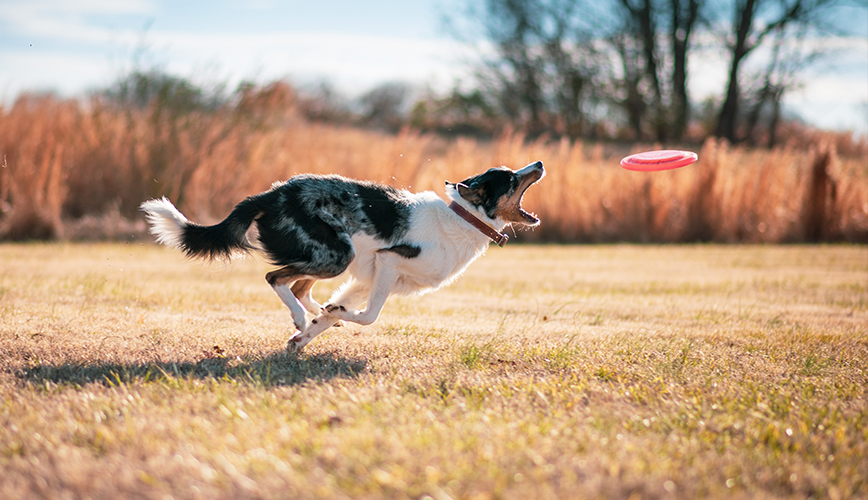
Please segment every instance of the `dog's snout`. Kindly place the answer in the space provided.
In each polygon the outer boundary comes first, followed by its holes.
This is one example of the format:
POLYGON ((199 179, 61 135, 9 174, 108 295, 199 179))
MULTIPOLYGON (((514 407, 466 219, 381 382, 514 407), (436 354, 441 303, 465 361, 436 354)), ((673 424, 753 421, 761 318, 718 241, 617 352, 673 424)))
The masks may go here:
POLYGON ((532 163, 521 169, 516 172, 517 175, 522 176, 528 175, 532 173, 539 173, 544 174, 545 172, 543 165, 541 161, 537 161, 532 163))

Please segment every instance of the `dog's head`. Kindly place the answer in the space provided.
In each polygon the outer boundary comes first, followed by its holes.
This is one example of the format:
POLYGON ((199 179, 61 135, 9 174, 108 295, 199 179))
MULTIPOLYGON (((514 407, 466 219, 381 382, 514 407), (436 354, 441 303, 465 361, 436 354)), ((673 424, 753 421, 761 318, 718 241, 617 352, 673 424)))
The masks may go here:
POLYGON ((446 182, 447 190, 453 189, 455 194, 472 205, 482 210, 490 219, 495 220, 499 219, 508 224, 516 223, 531 226, 538 225, 540 221, 536 216, 524 210, 521 206, 522 197, 527 189, 532 185, 542 179, 545 174, 542 162, 538 161, 516 171, 504 167, 492 168, 482 174, 469 178, 457 183, 446 182))

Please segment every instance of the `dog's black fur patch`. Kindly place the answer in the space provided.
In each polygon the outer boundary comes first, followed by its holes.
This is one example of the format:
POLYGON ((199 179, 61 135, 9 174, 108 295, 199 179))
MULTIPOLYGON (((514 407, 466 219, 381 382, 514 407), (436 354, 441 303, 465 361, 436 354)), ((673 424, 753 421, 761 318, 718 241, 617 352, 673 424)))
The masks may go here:
POLYGON ((361 208, 376 232, 375 236, 384 241, 392 241, 398 232, 403 233, 408 229, 410 209, 406 199, 398 189, 370 183, 361 183, 356 186, 361 200, 361 208))
POLYGON ((417 256, 420 249, 399 243, 409 228, 410 208, 407 193, 392 187, 336 176, 299 175, 263 193, 248 198, 241 202, 223 222, 207 227, 189 223, 183 228, 182 247, 187 254, 213 257, 228 256, 235 250, 249 250, 251 246, 244 237, 249 226, 255 222, 261 247, 275 265, 293 268, 300 273, 324 278, 336 276, 345 270, 355 257, 351 236, 361 231, 387 243, 395 244, 393 251, 409 258, 417 256))
POLYGON ((421 252, 421 248, 417 246, 406 244, 398 244, 400 245, 395 245, 388 248, 384 248, 377 251, 380 252, 393 252, 405 258, 413 258, 417 257, 421 252))

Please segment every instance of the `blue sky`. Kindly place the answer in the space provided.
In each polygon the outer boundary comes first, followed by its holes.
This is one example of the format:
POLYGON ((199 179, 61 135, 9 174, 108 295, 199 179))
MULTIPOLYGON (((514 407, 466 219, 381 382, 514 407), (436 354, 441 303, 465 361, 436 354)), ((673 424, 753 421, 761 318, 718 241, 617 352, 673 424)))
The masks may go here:
POLYGON ((0 96, 7 100, 23 89, 54 89, 65 95, 104 85, 133 64, 137 57, 144 67, 155 65, 182 76, 237 81, 244 79, 267 80, 286 77, 307 82, 327 78, 344 89, 362 88, 397 79, 448 86, 458 74, 459 59, 468 50, 442 33, 440 19, 450 4, 449 0, 419 1, 382 0, 368 1, 281 1, 259 0, 236 2, 137 0, 118 1, 106 0, 38 0, 18 1, 0 0, 0 96))
MULTIPOLYGON (((400 80, 445 91, 458 80, 469 78, 466 62, 474 57, 476 50, 454 40, 443 28, 443 16, 461 9, 465 0, 343 0, 301 1, 251 0, 244 1, 92 0, 0 0, 0 101, 9 102, 22 90, 54 90, 63 95, 76 95, 93 88, 104 87, 138 61, 143 68, 155 66, 203 84, 226 80, 232 86, 244 78, 263 82, 285 77, 299 84, 328 80, 349 95, 361 93, 382 82, 400 80)), ((786 98, 786 106, 819 126, 868 132, 868 34, 868 22, 862 9, 841 21, 857 31, 866 25, 860 36, 835 41, 836 50, 807 73, 803 87, 786 98)), ((713 52, 694 59, 691 69, 691 88, 694 99, 723 92, 726 62, 713 52)))

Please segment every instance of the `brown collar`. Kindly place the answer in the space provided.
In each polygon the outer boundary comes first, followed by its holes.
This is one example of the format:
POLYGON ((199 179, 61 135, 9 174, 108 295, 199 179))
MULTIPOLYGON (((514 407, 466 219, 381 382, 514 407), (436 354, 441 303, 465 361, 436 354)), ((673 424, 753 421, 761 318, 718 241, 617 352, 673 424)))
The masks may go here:
POLYGON ((502 248, 508 240, 508 236, 495 230, 490 226, 482 221, 455 201, 452 201, 448 207, 454 212, 472 225, 481 232, 487 236, 495 243, 502 248))

